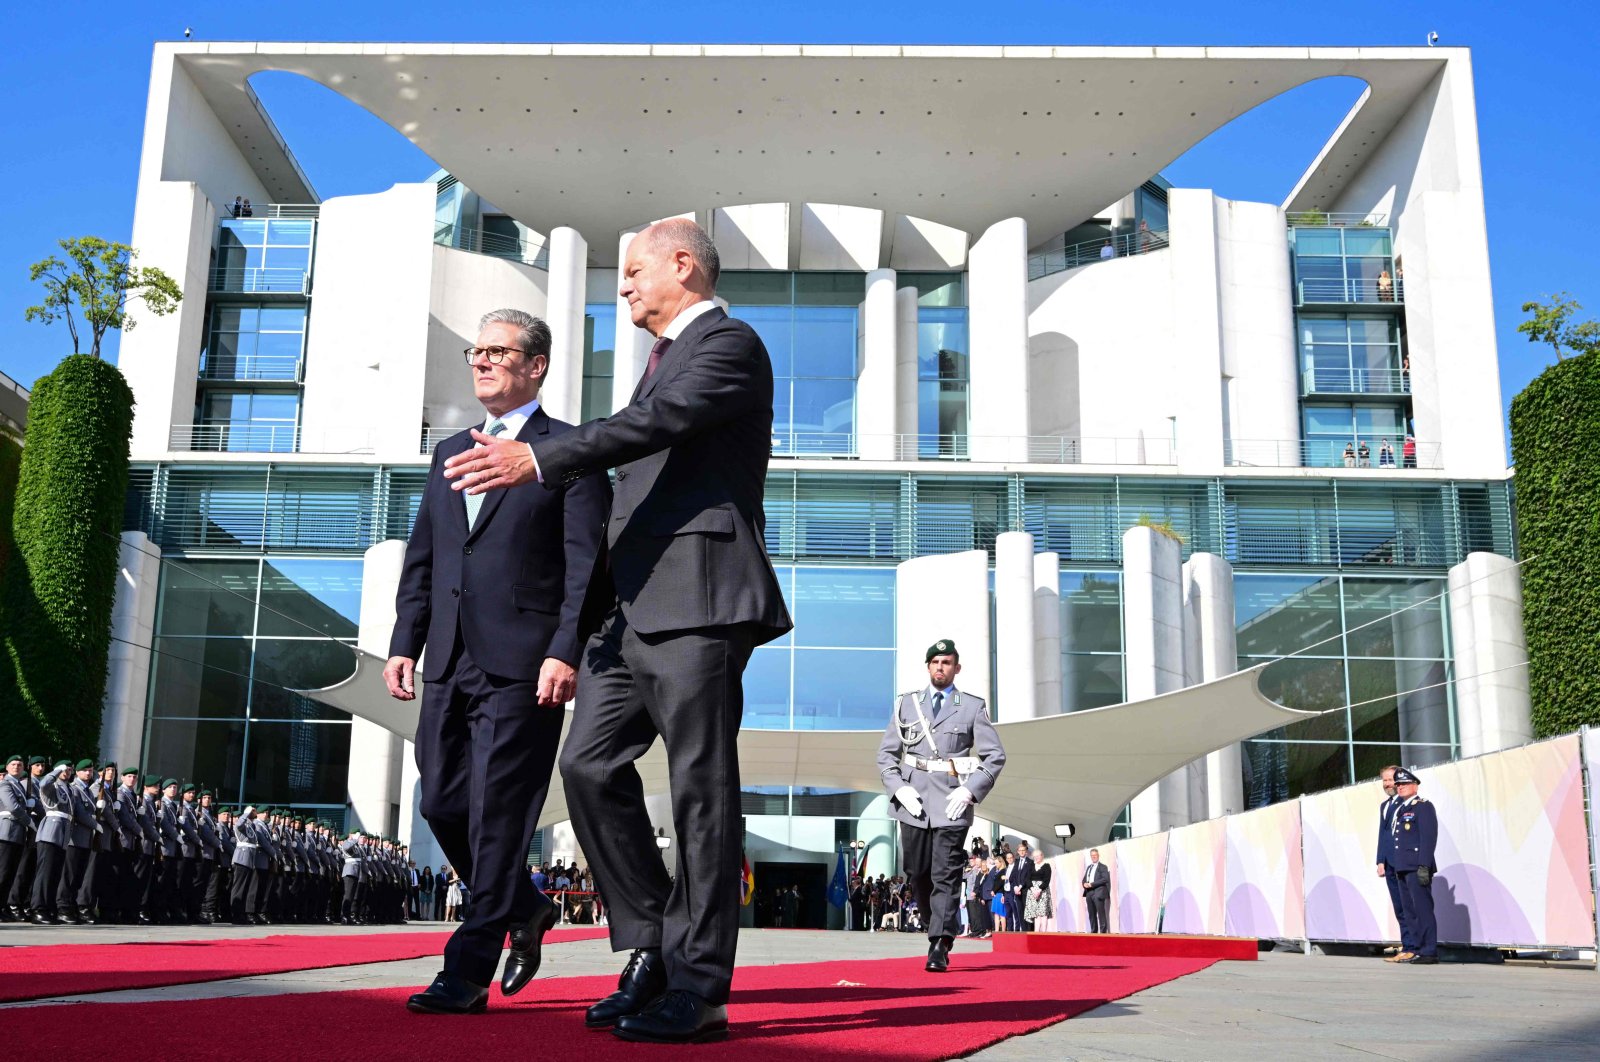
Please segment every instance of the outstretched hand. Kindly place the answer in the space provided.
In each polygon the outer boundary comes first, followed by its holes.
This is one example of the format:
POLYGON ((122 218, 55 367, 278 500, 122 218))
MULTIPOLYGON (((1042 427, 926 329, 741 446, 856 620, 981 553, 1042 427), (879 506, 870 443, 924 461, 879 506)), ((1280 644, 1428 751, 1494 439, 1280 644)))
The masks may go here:
POLYGON ((493 489, 508 488, 535 480, 538 474, 531 447, 527 444, 505 436, 491 436, 473 428, 470 435, 478 445, 446 460, 443 472, 453 489, 475 495, 493 489))

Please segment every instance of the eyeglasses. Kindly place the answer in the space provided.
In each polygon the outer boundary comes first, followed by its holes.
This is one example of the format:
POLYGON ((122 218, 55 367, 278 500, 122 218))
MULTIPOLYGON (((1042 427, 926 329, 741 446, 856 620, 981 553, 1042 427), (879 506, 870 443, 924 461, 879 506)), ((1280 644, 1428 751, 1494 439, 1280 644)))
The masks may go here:
POLYGON ((527 352, 518 348, 513 348, 498 346, 479 347, 473 346, 464 349, 463 353, 467 364, 474 364, 479 355, 485 355, 492 364, 502 364, 507 354, 512 352, 526 354, 527 352))

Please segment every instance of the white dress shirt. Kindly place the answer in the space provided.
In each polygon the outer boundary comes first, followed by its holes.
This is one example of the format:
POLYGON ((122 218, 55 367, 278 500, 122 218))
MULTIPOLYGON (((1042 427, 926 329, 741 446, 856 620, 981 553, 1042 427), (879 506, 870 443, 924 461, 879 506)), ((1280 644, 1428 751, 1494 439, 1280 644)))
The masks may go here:
POLYGON ((536 397, 533 401, 509 411, 498 417, 491 413, 487 414, 481 429, 486 435, 491 424, 498 418, 505 426, 505 431, 501 433, 506 437, 515 438, 535 411, 539 408, 540 402, 536 397))
POLYGON ((706 312, 716 308, 715 302, 708 300, 702 300, 681 311, 663 331, 660 337, 676 341, 692 322, 706 312))

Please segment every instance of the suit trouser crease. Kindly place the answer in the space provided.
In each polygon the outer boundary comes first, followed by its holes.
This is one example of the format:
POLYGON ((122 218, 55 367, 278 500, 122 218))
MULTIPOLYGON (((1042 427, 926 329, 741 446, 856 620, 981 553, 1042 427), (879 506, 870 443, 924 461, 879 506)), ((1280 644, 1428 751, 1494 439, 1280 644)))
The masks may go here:
POLYGON ((739 866, 742 842, 737 737, 743 714, 743 672, 754 645, 754 629, 735 626, 640 635, 615 607, 586 647, 576 709, 560 764, 577 838, 596 873, 607 909, 613 950, 661 947, 670 988, 690 991, 714 1005, 726 1004, 736 952, 739 910, 737 880, 727 868, 739 866), (675 875, 670 880, 658 856, 635 763, 660 736, 667 752, 673 819, 678 838, 675 875))
MULTIPOLYGON (((963 871, 966 859, 963 847, 968 826, 923 828, 901 823, 900 834, 904 870, 911 882, 918 909, 923 915, 930 941, 944 936, 953 937, 960 935, 959 911, 963 871)), ((974 900, 969 909, 969 925, 973 933, 983 932, 980 903, 974 900)))
POLYGON ((526 856, 547 794, 563 721, 563 709, 537 705, 537 681, 512 679, 485 674, 460 642, 444 677, 426 685, 415 750, 422 784, 422 812, 446 856, 473 890, 470 912, 445 946, 444 967, 476 985, 491 982, 509 929, 531 918, 541 903, 526 870, 526 856))

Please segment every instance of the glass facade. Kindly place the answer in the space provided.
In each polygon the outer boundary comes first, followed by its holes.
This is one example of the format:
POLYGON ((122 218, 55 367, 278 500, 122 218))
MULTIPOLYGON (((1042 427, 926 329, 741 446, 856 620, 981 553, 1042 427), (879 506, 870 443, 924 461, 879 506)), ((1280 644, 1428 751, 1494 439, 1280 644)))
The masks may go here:
POLYGON ((1125 698, 1121 578, 1116 571, 1062 571, 1059 576, 1062 677, 1062 712, 1071 712, 1120 704, 1125 698))
POLYGON ((1305 394, 1401 394, 1409 391, 1409 374, 1404 371, 1398 318, 1391 315, 1323 315, 1301 313, 1298 318, 1305 394))
POLYGON ((320 808, 338 820, 344 812, 350 740, 349 716, 293 691, 335 684, 354 673, 363 565, 360 557, 167 557, 163 559, 154 635, 143 762, 151 772, 198 781, 217 790, 222 801, 320 808))
POLYGON ((582 407, 581 418, 583 422, 608 416, 612 411, 612 384, 614 369, 616 330, 616 302, 588 302, 585 307, 585 352, 581 398, 582 407))
POLYGON ((964 274, 936 273, 903 273, 897 276, 897 286, 918 289, 918 338, 917 453, 920 458, 966 458, 969 405, 970 353, 964 274))
POLYGON ((1345 227, 1292 227, 1290 231, 1293 248, 1297 300, 1302 304, 1396 303, 1399 292, 1390 229, 1383 227, 1361 225, 1345 227))
POLYGON ((235 218, 220 221, 212 290, 232 292, 302 294, 306 293, 311 266, 316 222, 309 218, 235 218))
POLYGON ((1268 697, 1294 708, 1337 711, 1272 732, 1245 744, 1245 789, 1247 806, 1254 807, 1376 776, 1385 764, 1428 765, 1453 759, 1457 745, 1449 681, 1451 677, 1443 578, 1420 575, 1394 577, 1293 573, 1237 573, 1234 580, 1239 668, 1268 663, 1260 684, 1268 697))
POLYGON ((864 273, 753 271, 725 271, 719 279, 717 294, 729 302, 728 314, 749 323, 761 337, 769 353, 774 376, 773 454, 791 456, 814 454, 844 455, 854 453, 856 384, 859 376, 858 334, 860 306, 866 294, 864 273))
POLYGON ((1307 467, 1379 467, 1386 459, 1390 466, 1398 466, 1407 432, 1405 410, 1399 405, 1376 402, 1306 402, 1302 407, 1304 445, 1307 467), (1392 452, 1386 458, 1383 451, 1386 442, 1392 452), (1364 458, 1361 451, 1364 446, 1367 452, 1364 458))

